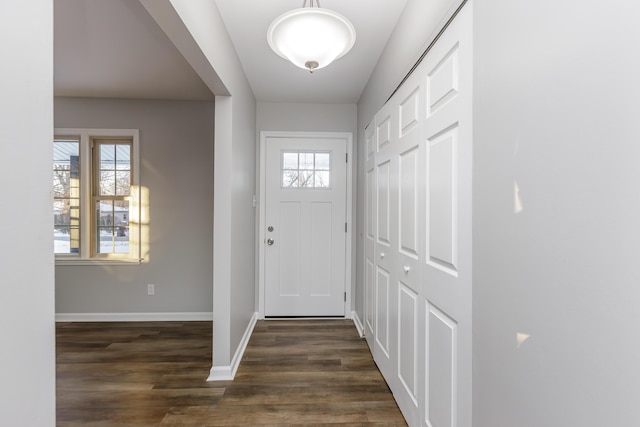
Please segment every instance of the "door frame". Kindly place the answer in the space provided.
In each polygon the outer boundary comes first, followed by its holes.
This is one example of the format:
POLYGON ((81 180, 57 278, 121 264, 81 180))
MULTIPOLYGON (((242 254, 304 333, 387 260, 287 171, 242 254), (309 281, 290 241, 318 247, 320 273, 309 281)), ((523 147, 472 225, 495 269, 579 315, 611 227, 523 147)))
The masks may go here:
POLYGON ((257 265, 257 289, 256 296, 259 319, 265 319, 265 275, 266 207, 266 145, 269 138, 322 139, 330 139, 345 140, 347 156, 346 186, 346 220, 348 225, 345 240, 345 286, 346 298, 344 312, 344 317, 350 319, 352 315, 352 288, 353 254, 352 248, 356 228, 353 217, 353 180, 355 163, 353 153, 353 134, 349 132, 309 132, 287 131, 260 131, 258 187, 257 201, 258 205, 258 229, 256 245, 258 249, 257 265))

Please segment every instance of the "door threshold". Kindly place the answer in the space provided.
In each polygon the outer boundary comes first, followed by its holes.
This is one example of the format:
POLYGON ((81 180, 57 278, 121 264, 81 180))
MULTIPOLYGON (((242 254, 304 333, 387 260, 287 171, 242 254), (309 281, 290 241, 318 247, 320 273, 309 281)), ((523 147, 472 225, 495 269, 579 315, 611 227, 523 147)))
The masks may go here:
POLYGON ((298 319, 311 320, 318 319, 316 320, 331 319, 346 319, 345 315, 339 315, 335 316, 265 316, 264 318, 267 320, 294 320, 298 319))

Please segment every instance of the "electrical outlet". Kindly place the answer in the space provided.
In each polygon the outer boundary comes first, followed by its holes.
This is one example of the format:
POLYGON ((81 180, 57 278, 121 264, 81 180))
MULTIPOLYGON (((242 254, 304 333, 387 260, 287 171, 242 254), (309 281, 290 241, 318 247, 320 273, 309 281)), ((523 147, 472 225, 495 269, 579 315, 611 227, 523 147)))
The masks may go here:
POLYGON ((147 287, 147 295, 151 296, 155 295, 155 285, 153 284, 148 284, 147 287))

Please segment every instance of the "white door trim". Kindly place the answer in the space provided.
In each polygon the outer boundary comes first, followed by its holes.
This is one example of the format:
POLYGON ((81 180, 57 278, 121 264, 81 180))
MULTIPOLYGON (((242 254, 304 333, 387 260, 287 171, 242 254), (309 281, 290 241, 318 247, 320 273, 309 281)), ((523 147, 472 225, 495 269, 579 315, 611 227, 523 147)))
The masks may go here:
POLYGON ((346 132, 305 132, 283 131, 260 131, 259 157, 259 192, 257 196, 259 210, 258 221, 257 245, 259 249, 258 258, 258 282, 257 286, 258 318, 264 320, 265 282, 265 251, 266 205, 265 201, 266 191, 266 144, 268 138, 310 138, 341 139, 346 141, 346 150, 348 158, 347 166, 346 199, 346 219, 348 226, 346 235, 345 270, 345 287, 346 297, 344 318, 351 318, 352 312, 351 306, 352 296, 352 245, 355 229, 352 212, 353 208, 353 176, 354 172, 353 137, 352 133, 346 132))

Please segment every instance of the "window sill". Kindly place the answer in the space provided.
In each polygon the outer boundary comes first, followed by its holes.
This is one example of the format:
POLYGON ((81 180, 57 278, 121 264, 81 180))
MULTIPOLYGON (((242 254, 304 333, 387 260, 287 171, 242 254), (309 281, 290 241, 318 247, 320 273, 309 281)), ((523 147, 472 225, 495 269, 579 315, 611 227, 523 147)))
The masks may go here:
POLYGON ((140 265, 144 259, 75 259, 62 259, 58 258, 54 261, 56 266, 102 266, 107 265, 111 266, 128 265, 140 265))

